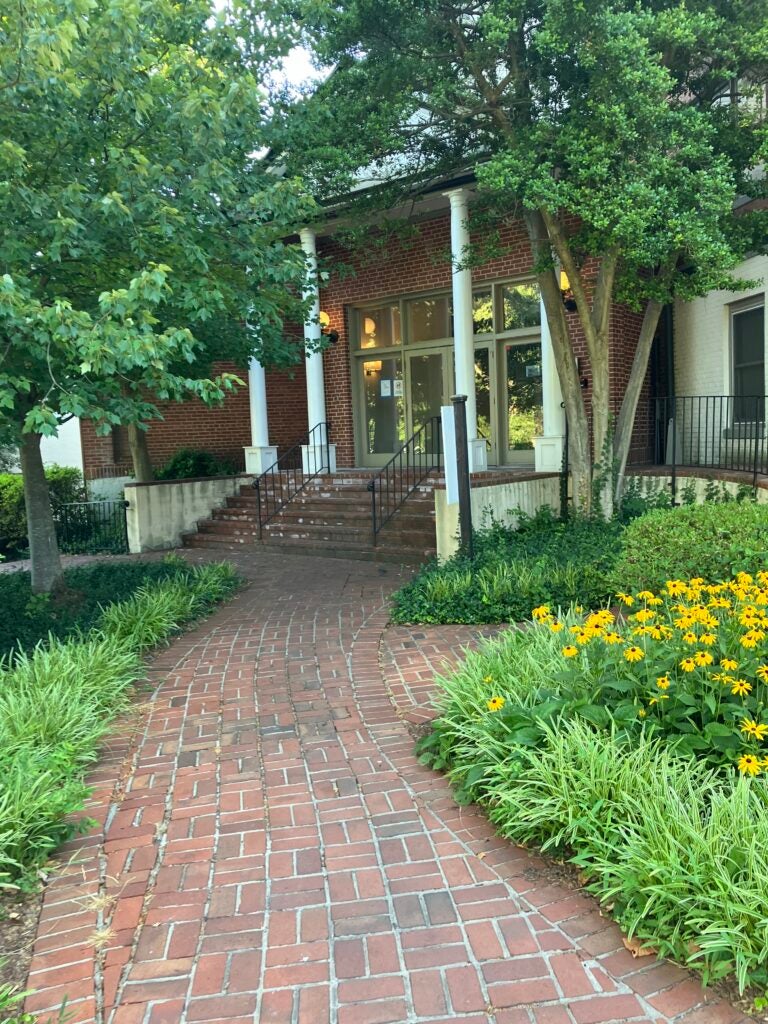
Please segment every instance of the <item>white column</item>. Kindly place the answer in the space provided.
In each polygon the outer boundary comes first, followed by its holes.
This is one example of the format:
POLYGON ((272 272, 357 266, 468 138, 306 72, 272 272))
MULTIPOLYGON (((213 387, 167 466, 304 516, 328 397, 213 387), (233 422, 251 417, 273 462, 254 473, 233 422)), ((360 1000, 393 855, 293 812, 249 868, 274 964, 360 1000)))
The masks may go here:
MULTIPOLYGON (((322 335, 319 321, 320 305, 317 265, 316 235, 313 230, 306 228, 300 231, 301 244, 308 261, 308 273, 303 294, 310 302, 304 327, 304 335, 306 347, 306 381, 309 430, 327 421, 324 384, 323 352, 315 349, 322 335)), ((304 472, 315 472, 321 469, 335 473, 335 445, 330 452, 326 450, 325 427, 313 435, 314 444, 305 445, 303 449, 304 472), (331 465, 327 465, 329 453, 331 465)))
POLYGON ((541 357, 543 434, 534 438, 535 460, 535 469, 540 472, 559 472, 562 467, 565 415, 562 406, 562 392, 554 356, 546 312, 542 301, 540 305, 541 333, 541 357))
POLYGON ((487 469, 487 449, 484 439, 478 439, 477 426, 474 344, 474 327, 472 305, 472 288, 471 271, 469 267, 461 267, 462 262, 467 258, 470 241, 468 225, 468 191, 462 187, 445 192, 450 202, 453 317, 456 394, 467 395, 466 410, 470 468, 474 471, 487 469))
POLYGON ((277 461, 277 448, 269 445, 268 424, 268 414, 265 372, 261 363, 255 358, 250 358, 248 376, 251 432, 251 446, 244 448, 246 472, 259 475, 264 472, 277 461))

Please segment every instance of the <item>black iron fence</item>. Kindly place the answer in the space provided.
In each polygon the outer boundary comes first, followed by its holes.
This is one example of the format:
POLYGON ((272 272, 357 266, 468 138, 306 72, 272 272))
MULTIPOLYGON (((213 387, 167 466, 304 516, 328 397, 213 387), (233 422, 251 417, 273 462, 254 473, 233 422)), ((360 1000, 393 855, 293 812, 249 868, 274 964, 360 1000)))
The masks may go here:
POLYGON ((441 418, 435 415, 417 429, 394 456, 369 482, 368 489, 371 495, 372 534, 374 545, 379 532, 432 470, 439 468, 442 452, 441 418))
POLYGON ((312 480, 324 472, 330 472, 330 423, 318 424, 308 431, 271 466, 252 482, 258 501, 259 536, 267 523, 312 480))
POLYGON ((61 504, 54 507, 53 512, 59 546, 62 552, 74 554, 127 553, 128 547, 126 512, 127 503, 122 499, 61 504))
POLYGON ((751 474, 754 486, 758 476, 768 473, 768 448, 766 444, 765 396, 682 396, 653 399, 653 429, 654 463, 669 466, 674 480, 676 467, 743 472, 751 474))

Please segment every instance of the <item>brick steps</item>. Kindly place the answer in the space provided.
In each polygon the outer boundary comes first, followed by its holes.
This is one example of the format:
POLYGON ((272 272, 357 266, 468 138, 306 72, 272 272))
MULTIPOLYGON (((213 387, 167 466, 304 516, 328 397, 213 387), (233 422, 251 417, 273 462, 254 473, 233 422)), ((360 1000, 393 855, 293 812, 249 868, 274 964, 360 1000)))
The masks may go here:
MULTIPOLYGON (((435 555, 434 479, 424 480, 380 533, 374 546, 371 534, 371 498, 367 488, 373 472, 345 472, 313 479, 283 507, 260 531, 258 519, 259 498, 252 486, 242 485, 239 494, 228 497, 225 504, 197 523, 197 531, 183 536, 184 545, 190 547, 215 547, 237 551, 246 546, 258 545, 278 550, 414 564, 420 563, 435 555)), ((268 506, 281 496, 281 482, 273 478, 262 483, 262 507, 268 506)), ((296 479, 293 473, 283 474, 283 497, 293 489, 296 479)), ((391 484, 391 493, 399 491, 401 483, 397 480, 391 484)))

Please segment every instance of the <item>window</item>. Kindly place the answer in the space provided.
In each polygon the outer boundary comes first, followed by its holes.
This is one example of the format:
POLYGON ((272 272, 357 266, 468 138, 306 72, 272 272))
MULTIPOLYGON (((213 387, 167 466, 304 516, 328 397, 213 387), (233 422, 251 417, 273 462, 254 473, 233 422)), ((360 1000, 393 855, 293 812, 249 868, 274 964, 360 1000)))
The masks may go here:
POLYGON ((501 289, 501 331, 508 331, 523 328, 539 327, 541 322, 540 305, 540 295, 538 285, 534 283, 503 285, 501 289))
POLYGON ((399 302, 384 305, 360 309, 358 315, 359 332, 358 341, 360 349, 391 347, 401 344, 401 320, 399 302))
POLYGON ((408 321, 408 342, 412 344, 429 341, 447 339, 452 336, 452 320, 448 294, 421 299, 409 300, 406 305, 408 321))
POLYGON ((493 333, 494 326, 493 313, 493 292, 491 288, 473 294, 473 316, 474 332, 475 336, 493 333))
POLYGON ((764 418, 765 371, 765 339, 764 306, 760 304, 747 307, 735 307, 731 313, 731 326, 734 408, 734 417, 738 420, 755 420, 764 418), (760 402, 756 401, 755 396, 759 396, 760 402))

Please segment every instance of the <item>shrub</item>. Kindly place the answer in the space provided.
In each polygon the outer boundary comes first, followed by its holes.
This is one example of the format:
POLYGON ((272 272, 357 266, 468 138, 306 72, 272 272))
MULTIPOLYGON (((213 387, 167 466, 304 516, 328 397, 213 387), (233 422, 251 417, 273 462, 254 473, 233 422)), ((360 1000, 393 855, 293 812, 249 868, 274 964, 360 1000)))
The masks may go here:
POLYGON ((186 448, 178 450, 156 474, 157 480, 167 480, 202 477, 209 477, 233 475, 237 471, 231 460, 225 459, 206 451, 186 448))
POLYGON ((115 717, 127 708, 132 685, 144 675, 140 652, 163 640, 232 591, 239 580, 230 565, 209 565, 192 568, 176 559, 169 567, 175 574, 135 593, 128 601, 108 607, 91 633, 61 640, 55 638, 0 664, 0 873, 25 888, 35 884, 35 871, 58 845, 89 823, 72 818, 83 806, 89 792, 83 778, 88 765, 96 758, 100 741, 115 717))
POLYGON ((392 617, 395 622, 460 623, 493 623, 518 621, 526 617, 533 605, 543 603, 565 606, 579 600, 590 606, 601 603, 610 594, 606 577, 617 555, 622 527, 620 523, 574 516, 564 521, 556 517, 548 507, 530 517, 520 512, 518 529, 495 523, 488 529, 478 532, 475 543, 476 555, 473 563, 460 553, 442 565, 432 562, 394 596, 392 617))
MULTIPOLYGON (((0 551, 9 554, 18 554, 28 546, 26 516, 23 489, 23 480, 20 474, 0 473, 0 551)), ((46 469, 51 501, 54 505, 87 500, 81 472, 77 469, 70 467, 51 466, 46 469)))
POLYGON ((635 520, 627 526, 622 539, 622 552, 614 567, 612 578, 617 588, 622 587, 630 591, 659 589, 670 578, 688 579, 699 575, 712 580, 728 578, 738 571, 755 572, 765 566, 768 547, 768 505, 735 501, 724 503, 708 503, 667 510, 652 511, 635 520))

